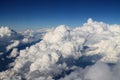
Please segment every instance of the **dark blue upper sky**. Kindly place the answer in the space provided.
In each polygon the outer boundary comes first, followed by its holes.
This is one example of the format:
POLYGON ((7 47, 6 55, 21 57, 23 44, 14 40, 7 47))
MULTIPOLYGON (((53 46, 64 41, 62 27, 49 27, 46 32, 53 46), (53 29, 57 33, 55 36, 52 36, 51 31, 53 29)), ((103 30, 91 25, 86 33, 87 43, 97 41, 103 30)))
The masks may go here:
POLYGON ((0 0, 0 26, 8 26, 14 29, 18 29, 16 30, 30 28, 30 29, 34 29, 46 27, 54 27, 58 25, 63 24, 75 27, 78 26, 79 26, 85 22, 88 18, 92 18, 97 21, 102 21, 111 24, 120 24, 120 0, 0 0))

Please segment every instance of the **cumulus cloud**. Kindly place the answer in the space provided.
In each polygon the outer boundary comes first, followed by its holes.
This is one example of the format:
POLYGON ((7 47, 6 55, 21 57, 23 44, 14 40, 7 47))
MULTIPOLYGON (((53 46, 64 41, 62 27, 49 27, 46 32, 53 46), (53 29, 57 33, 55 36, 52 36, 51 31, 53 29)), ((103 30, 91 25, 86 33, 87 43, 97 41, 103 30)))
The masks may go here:
MULTIPOLYGON (((29 80, 76 80, 118 80, 120 72, 119 65, 120 45, 120 25, 110 25, 103 22, 100 22, 94 21, 90 18, 87 22, 83 24, 83 26, 72 29, 67 26, 63 25, 61 25, 44 33, 43 32, 44 36, 42 36, 42 40, 35 44, 30 46, 31 47, 26 47, 26 49, 20 50, 18 53, 17 49, 13 49, 12 53, 11 51, 11 56, 14 57, 19 54, 19 55, 12 64, 12 68, 0 73, 0 78, 4 80, 9 78, 11 80, 16 80, 14 79, 20 80, 24 79, 29 80), (113 64, 114 65, 109 65, 109 64, 113 64)), ((37 40, 37 36, 41 36, 41 33, 37 33, 38 35, 33 31, 29 30, 24 33, 24 37, 22 40, 23 43, 30 42, 30 39, 32 42, 32 39, 37 40)), ((17 42, 12 43, 14 44, 9 45, 11 50, 14 46, 15 48, 17 42)))
POLYGON ((36 43, 37 42, 39 42, 42 38, 42 36, 46 33, 44 32, 48 30, 44 29, 43 32, 41 29, 36 31, 30 30, 23 31, 21 32, 17 32, 12 29, 11 29, 7 27, 0 27, 0 51, 1 53, 5 53, 9 52, 15 47, 19 48, 18 50, 22 49, 21 48, 24 49, 26 47, 36 43))
POLYGON ((25 38, 21 41, 24 43, 28 43, 29 41, 29 39, 27 38, 25 38))
POLYGON ((0 67, 0 72, 7 70, 7 69, 12 67, 14 63, 10 63, 13 62, 15 61, 13 60, 15 60, 18 55, 19 57, 19 51, 26 48, 27 47, 28 47, 38 42, 42 39, 42 36, 46 33, 44 32, 46 29, 44 31, 38 30, 40 31, 35 31, 32 33, 30 33, 34 36, 31 37, 30 35, 26 35, 23 33, 27 31, 19 32, 17 32, 14 30, 7 27, 0 27, 0 65, 1 69, 0 67))
POLYGON ((10 54, 9 58, 10 57, 16 57, 18 54, 18 49, 16 48, 14 48, 10 54))
POLYGON ((1 35, 0 40, 0 51, 2 52, 6 52, 7 49, 7 51, 14 47, 18 45, 21 39, 23 39, 23 36, 15 31, 7 27, 1 27, 0 30, 0 37, 1 35))
POLYGON ((7 51, 8 51, 13 48, 19 45, 20 42, 18 40, 14 40, 16 41, 12 41, 14 42, 6 47, 7 51))
POLYGON ((10 36, 11 34, 11 30, 7 27, 0 27, 0 38, 4 37, 5 36, 10 36))
POLYGON ((24 37, 23 41, 22 39, 23 43, 30 43, 36 41, 40 41, 40 38, 41 40, 44 35, 49 29, 44 29, 32 30, 28 30, 30 29, 20 32, 24 37))

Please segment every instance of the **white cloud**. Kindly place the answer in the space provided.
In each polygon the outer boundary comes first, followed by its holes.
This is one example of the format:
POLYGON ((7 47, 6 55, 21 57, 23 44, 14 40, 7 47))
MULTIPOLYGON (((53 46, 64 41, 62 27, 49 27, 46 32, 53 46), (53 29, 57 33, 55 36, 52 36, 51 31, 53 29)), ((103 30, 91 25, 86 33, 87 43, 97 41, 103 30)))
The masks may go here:
POLYGON ((44 35, 47 31, 48 30, 50 29, 44 29, 32 30, 28 30, 30 29, 20 32, 24 37, 25 38, 21 41, 24 43, 31 43, 37 41, 38 41, 43 38, 44 35))
MULTIPOLYGON (((16 79, 20 80, 23 78, 29 80, 36 80, 34 79, 41 80, 51 80, 56 78, 62 80, 113 80, 112 77, 116 77, 112 74, 119 74, 119 68, 116 66, 112 68, 112 67, 106 64, 107 63, 112 63, 116 64, 120 61, 119 57, 120 53, 120 34, 119 29, 120 31, 120 25, 111 25, 101 22, 94 21, 90 18, 87 23, 83 24, 83 26, 74 29, 70 29, 70 28, 64 25, 61 25, 55 28, 50 30, 44 35, 43 40, 34 45, 30 46, 30 47, 20 51, 19 53, 17 51, 17 49, 13 49, 12 53, 11 54, 12 57, 16 56, 16 53, 19 55, 13 63, 13 68, 5 72, 1 72, 0 75, 1 79, 7 79, 8 76, 11 79, 16 79), (82 60, 83 58, 83 63, 85 62, 84 61, 93 63, 94 62, 98 62, 95 64, 91 66, 89 63, 85 69, 80 67, 80 66, 85 64, 81 64, 82 60), (68 74, 67 71, 72 71, 72 72, 68 74), (116 69, 118 72, 116 73, 116 69), (9 73, 12 72, 12 74, 9 73)), ((41 35, 40 33, 36 38, 34 31, 27 31, 26 34, 24 32, 24 39, 21 40, 24 42, 30 42, 28 41, 32 39, 37 41, 37 37, 41 35)), ((9 50, 10 49, 18 45, 19 45, 19 41, 16 41, 12 44, 8 45, 7 49, 9 50)), ((115 80, 118 80, 117 75, 115 80)))
POLYGON ((13 48, 19 45, 20 42, 18 40, 14 40, 16 41, 12 41, 14 42, 6 47, 7 51, 8 51, 13 48))
POLYGON ((10 54, 9 58, 10 57, 11 58, 12 57, 16 57, 18 54, 18 49, 16 48, 14 48, 10 54))
POLYGON ((0 27, 0 38, 1 38, 5 36, 11 36, 11 30, 7 27, 0 27))
POLYGON ((27 38, 25 38, 21 41, 24 43, 28 43, 29 39, 27 38))

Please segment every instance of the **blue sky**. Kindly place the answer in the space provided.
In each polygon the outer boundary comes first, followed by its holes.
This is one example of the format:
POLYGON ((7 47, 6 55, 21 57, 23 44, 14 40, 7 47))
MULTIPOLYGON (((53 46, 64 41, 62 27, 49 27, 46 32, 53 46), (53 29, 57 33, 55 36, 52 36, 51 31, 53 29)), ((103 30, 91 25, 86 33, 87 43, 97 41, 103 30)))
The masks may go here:
POLYGON ((120 0, 0 0, 0 26, 8 26, 11 28, 18 30, 27 29, 27 28, 31 29, 35 29, 49 27, 54 27, 58 25, 63 24, 73 27, 79 26, 83 24, 89 18, 93 18, 91 19, 98 21, 102 21, 111 24, 120 24, 120 0))

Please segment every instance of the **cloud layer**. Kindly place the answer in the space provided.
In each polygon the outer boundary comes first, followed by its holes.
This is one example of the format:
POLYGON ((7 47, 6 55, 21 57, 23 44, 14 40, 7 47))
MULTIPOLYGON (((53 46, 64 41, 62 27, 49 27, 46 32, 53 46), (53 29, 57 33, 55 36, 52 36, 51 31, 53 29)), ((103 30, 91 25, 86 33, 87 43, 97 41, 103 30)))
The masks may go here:
MULTIPOLYGON (((57 27, 46 32, 45 36, 41 36, 42 40, 37 43, 25 48, 25 49, 18 51, 16 50, 18 49, 13 49, 10 56, 15 57, 16 55, 20 55, 8 66, 13 67, 9 69, 0 73, 0 78, 3 80, 54 80, 119 80, 120 72, 119 66, 120 44, 120 25, 111 25, 101 22, 93 21, 92 19, 88 19, 87 23, 84 23, 82 27, 79 27, 72 29, 67 26, 63 25, 61 25, 57 27)), ((7 49, 10 49, 21 43, 23 40, 24 44, 26 42, 33 41, 37 40, 37 35, 40 35, 40 33, 33 33, 36 35, 32 35, 33 31, 26 31, 24 34, 24 38, 19 42, 15 41, 10 45, 7 46, 7 49)))

